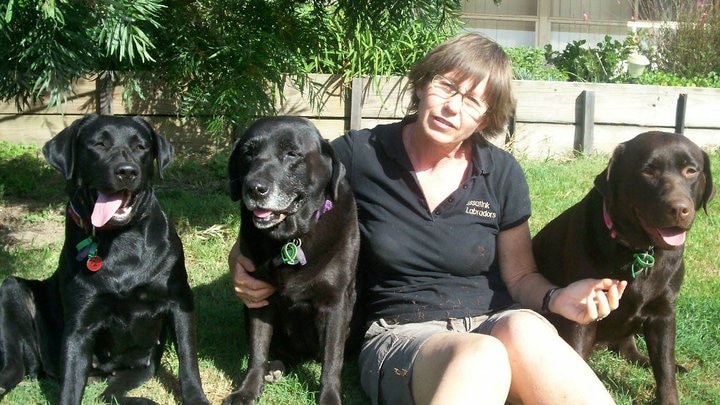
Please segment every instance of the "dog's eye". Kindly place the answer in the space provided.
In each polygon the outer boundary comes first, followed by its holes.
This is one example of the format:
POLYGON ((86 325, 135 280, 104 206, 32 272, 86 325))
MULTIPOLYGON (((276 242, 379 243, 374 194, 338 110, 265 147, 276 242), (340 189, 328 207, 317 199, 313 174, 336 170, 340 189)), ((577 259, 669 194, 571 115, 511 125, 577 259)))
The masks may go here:
POLYGON ((300 152, 292 150, 291 151, 287 151, 284 157, 287 158, 296 159, 301 157, 302 156, 300 152))
POLYGON ((108 146, 106 142, 102 141, 98 141, 93 145, 95 148, 102 149, 108 149, 109 146, 108 146))
POLYGON ((142 151, 146 150, 146 146, 143 144, 137 144, 133 146, 136 151, 142 151))
POLYGON ((249 158, 253 158, 256 154, 257 148, 254 147, 250 145, 248 145, 242 149, 242 154, 247 157, 249 158))
POLYGON ((684 170, 684 174, 687 176, 693 176, 697 174, 698 172, 697 168, 696 168, 692 166, 686 166, 684 170))
POLYGON ((656 167, 652 166, 646 166, 642 168, 641 172, 643 175, 653 177, 657 175, 659 171, 656 167))

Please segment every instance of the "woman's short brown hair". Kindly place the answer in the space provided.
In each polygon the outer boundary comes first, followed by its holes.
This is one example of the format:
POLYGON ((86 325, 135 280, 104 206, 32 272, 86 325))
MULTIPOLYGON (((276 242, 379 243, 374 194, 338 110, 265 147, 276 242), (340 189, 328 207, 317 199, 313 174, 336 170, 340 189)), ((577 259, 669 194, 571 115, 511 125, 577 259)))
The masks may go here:
POLYGON ((483 131, 483 135, 490 137, 503 133, 514 109, 514 98, 512 94, 512 70, 510 60, 500 46, 495 42, 479 34, 465 34, 449 40, 439 45, 428 53, 425 57, 414 64, 408 75, 412 92, 409 114, 416 113, 419 104, 416 89, 426 87, 436 74, 445 74, 452 71, 456 74, 455 78, 460 82, 471 80, 473 87, 489 76, 484 96, 489 108, 487 114, 487 126, 483 131))

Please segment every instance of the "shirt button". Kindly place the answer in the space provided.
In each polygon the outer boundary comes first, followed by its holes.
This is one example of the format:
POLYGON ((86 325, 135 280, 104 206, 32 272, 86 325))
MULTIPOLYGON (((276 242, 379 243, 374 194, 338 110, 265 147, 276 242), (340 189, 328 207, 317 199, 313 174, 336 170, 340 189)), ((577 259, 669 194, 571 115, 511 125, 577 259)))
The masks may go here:
POLYGON ((449 197, 448 200, 448 202, 453 202, 455 200, 454 197, 449 197))
POLYGON ((437 210, 433 213, 436 215, 440 215, 440 210, 437 210))
POLYGON ((468 187, 469 186, 465 184, 464 186, 463 184, 463 189, 467 189, 468 187))

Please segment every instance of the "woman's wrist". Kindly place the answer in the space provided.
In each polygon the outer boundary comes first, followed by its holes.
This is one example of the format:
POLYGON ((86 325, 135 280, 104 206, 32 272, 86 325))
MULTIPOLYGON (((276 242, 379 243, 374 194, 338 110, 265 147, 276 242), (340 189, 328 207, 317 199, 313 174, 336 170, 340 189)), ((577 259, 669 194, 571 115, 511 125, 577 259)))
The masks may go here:
POLYGON ((542 313, 549 313, 553 312, 550 309, 551 302, 555 294, 561 287, 552 287, 546 292, 543 298, 541 309, 542 313))

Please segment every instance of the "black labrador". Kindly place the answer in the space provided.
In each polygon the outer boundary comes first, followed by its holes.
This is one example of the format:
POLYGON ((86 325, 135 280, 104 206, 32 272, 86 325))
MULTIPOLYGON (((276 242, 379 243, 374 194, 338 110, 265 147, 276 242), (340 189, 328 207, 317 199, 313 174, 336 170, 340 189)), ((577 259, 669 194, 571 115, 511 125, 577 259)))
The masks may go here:
POLYGON ((89 115, 76 121, 45 144, 43 150, 46 160, 65 176, 68 196, 64 242, 57 270, 46 280, 28 280, 10 276, 0 286, 0 350, 2 357, 0 376, 0 396, 15 387, 24 376, 47 376, 62 379, 60 404, 80 404, 89 377, 107 378, 107 387, 102 394, 103 400, 126 404, 154 404, 150 399, 125 397, 127 391, 140 385, 158 371, 166 337, 172 337, 179 359, 179 377, 183 404, 208 404, 201 385, 197 361, 193 294, 188 283, 181 240, 156 199, 152 186, 156 163, 160 176, 173 157, 173 147, 142 118, 89 115))
POLYGON ((581 355, 587 359, 595 345, 605 345, 632 361, 652 367, 657 386, 656 395, 660 404, 677 404, 675 348, 676 315, 675 302, 683 279, 684 269, 683 253, 686 236, 693 223, 697 210, 705 207, 715 193, 708 155, 683 135, 661 132, 645 132, 618 146, 614 151, 607 168, 595 178, 594 187, 586 197, 546 225, 533 239, 533 250, 540 272, 559 287, 584 278, 612 278, 629 281, 618 308, 603 320, 586 325, 580 325, 553 314, 548 315, 561 335, 581 355), (638 351, 634 337, 638 333, 643 333, 647 343, 649 359, 638 351))
POLYGON ((241 252, 256 263, 257 270, 253 275, 272 283, 278 289, 270 298, 270 306, 246 310, 246 323, 250 346, 249 368, 240 388, 225 399, 225 404, 249 404, 259 397, 266 377, 285 366, 275 361, 269 363, 270 355, 291 363, 310 358, 319 358, 322 363, 321 388, 318 404, 341 404, 341 372, 346 341, 356 295, 355 284, 356 266, 359 248, 359 234, 355 202, 342 163, 337 160, 329 144, 308 119, 284 116, 258 119, 234 145, 229 161, 229 172, 231 199, 241 201, 241 252))

